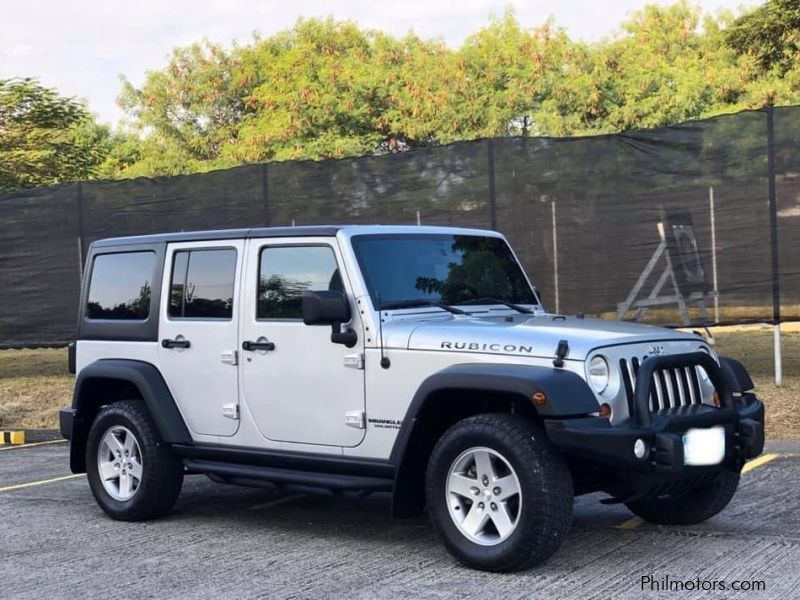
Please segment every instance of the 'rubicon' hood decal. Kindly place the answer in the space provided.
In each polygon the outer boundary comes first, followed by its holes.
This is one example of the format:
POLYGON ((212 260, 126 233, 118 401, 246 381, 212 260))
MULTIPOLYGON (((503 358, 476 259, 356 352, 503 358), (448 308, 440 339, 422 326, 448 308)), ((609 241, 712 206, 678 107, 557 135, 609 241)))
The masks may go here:
POLYGON ((549 315, 494 316, 443 317, 430 319, 434 315, 428 314, 423 322, 404 318, 402 322, 394 322, 390 319, 384 326, 384 336, 390 347, 405 347, 411 350, 482 353, 537 357, 553 357, 560 340, 568 340, 570 350, 567 359, 584 360, 588 353, 598 347, 620 344, 695 339, 692 335, 664 328, 625 322, 549 315))

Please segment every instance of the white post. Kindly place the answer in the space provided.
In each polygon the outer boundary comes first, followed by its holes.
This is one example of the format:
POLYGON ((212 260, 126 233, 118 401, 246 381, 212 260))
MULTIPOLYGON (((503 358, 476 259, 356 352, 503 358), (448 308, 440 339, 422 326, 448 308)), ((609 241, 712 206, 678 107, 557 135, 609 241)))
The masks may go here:
POLYGON ((419 210, 416 211, 417 224, 418 226, 421 225, 421 215, 419 210))
POLYGON ((294 227, 296 226, 295 221, 295 220, 296 219, 292 218, 291 226, 294 227))
POLYGON ((710 223, 711 229, 712 264, 712 272, 714 296, 714 315, 715 323, 719 323, 719 292, 718 287, 717 264, 716 226, 715 225, 715 207, 714 190, 713 186, 709 186, 710 223))
POLYGON ((553 247, 554 279, 555 307, 556 313, 560 314, 559 283, 558 254, 557 231, 556 206, 554 201, 551 202, 552 214, 552 225, 553 247))
POLYGON ((782 363, 781 340, 780 322, 774 325, 774 352, 775 374, 775 386, 782 387, 782 363))

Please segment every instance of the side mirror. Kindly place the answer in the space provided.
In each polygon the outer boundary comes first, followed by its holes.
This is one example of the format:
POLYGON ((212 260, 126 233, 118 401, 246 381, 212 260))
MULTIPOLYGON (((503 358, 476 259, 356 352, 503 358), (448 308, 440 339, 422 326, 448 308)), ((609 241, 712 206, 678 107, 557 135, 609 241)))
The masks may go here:
POLYGON ((302 301, 303 322, 307 325, 328 325, 332 326, 331 342, 344 345, 349 348, 354 346, 357 342, 357 333, 350 329, 342 332, 341 325, 351 319, 350 306, 345 295, 341 292, 333 291, 308 291, 303 294, 302 301))
POLYGON ((344 323, 350 320, 350 307, 343 293, 334 291, 308 291, 302 295, 302 306, 303 320, 306 325, 332 325, 344 323))

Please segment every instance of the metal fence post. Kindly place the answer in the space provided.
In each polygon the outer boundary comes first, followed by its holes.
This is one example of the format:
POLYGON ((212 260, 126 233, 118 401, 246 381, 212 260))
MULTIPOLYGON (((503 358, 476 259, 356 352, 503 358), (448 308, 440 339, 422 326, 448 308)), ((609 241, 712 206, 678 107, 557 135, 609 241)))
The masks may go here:
POLYGON ((775 382, 776 386, 782 386, 782 361, 780 321, 781 323, 780 307, 779 247, 778 242, 776 178, 775 167, 774 119, 774 107, 771 103, 767 108, 767 139, 769 195, 768 199, 771 239, 772 292, 773 310, 774 356, 775 382))
POLYGON ((263 163, 260 165, 261 183, 261 188, 262 204, 264 216, 264 226, 270 226, 269 201, 269 193, 268 170, 268 163, 263 163))
POLYGON ((488 139, 488 195, 490 214, 490 222, 492 230, 497 228, 496 186, 495 177, 495 156, 494 139, 488 139))
POLYGON ((84 263, 84 255, 85 239, 83 213, 83 182, 77 182, 77 192, 76 196, 77 206, 78 228, 78 240, 77 238, 78 252, 79 279, 82 276, 84 263))
POLYGON ((554 287, 555 309, 556 313, 560 314, 559 276, 558 251, 557 224, 557 217, 555 200, 551 201, 552 221, 553 258, 554 280, 554 287))
POLYGON ((715 204, 714 187, 709 185, 709 203, 710 217, 711 239, 712 265, 712 273, 714 297, 714 322, 719 324, 719 294, 718 283, 717 260, 716 228, 715 215, 715 204))

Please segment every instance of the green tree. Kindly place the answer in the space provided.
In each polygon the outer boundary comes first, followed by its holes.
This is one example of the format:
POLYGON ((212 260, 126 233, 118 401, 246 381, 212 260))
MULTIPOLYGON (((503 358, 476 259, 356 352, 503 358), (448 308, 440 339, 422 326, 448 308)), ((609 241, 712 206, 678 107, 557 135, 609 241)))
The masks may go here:
POLYGON ((796 0, 771 0, 767 6, 737 20, 729 13, 709 17, 685 0, 669 6, 651 5, 628 17, 617 34, 593 44, 574 41, 551 22, 532 29, 522 27, 512 11, 493 19, 455 50, 436 40, 424 40, 412 34, 399 38, 332 19, 300 19, 291 29, 227 49, 207 41, 175 50, 166 68, 149 73, 140 88, 125 82, 120 102, 132 119, 134 137, 115 145, 117 174, 129 176, 188 173, 270 160, 315 159, 386 153, 482 137, 514 135, 576 136, 656 127, 774 103, 800 103, 800 67, 796 57, 796 0), (779 41, 783 58, 758 54, 758 34, 779 41), (775 11, 785 11, 788 26, 779 24, 775 11))
POLYGON ((753 56, 765 71, 775 69, 781 74, 793 69, 800 57, 800 2, 796 0, 768 0, 766 3, 739 18, 726 32, 725 37, 728 44, 739 54, 747 54, 753 56))
POLYGON ((44 186, 66 181, 89 178, 93 176, 97 167, 105 158, 101 141, 108 138, 109 130, 97 128, 84 105, 74 99, 62 97, 54 90, 43 87, 34 79, 0 79, 0 192, 9 192, 25 187, 44 186))

